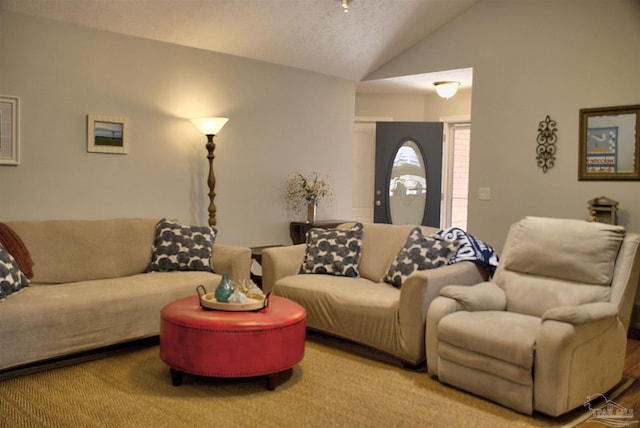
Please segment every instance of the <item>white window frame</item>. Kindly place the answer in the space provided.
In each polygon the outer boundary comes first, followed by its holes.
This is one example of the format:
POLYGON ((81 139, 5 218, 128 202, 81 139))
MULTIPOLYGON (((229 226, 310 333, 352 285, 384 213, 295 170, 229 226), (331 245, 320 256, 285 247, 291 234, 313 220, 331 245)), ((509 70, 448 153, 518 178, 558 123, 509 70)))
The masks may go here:
POLYGON ((453 131, 456 125, 460 125, 471 126, 471 119, 469 115, 463 116, 452 116, 440 117, 440 122, 443 122, 443 140, 444 144, 443 151, 443 163, 442 167, 443 175, 443 184, 442 182, 443 195, 441 209, 441 227, 446 228, 451 226, 452 212, 453 187, 454 159, 454 150, 453 131))

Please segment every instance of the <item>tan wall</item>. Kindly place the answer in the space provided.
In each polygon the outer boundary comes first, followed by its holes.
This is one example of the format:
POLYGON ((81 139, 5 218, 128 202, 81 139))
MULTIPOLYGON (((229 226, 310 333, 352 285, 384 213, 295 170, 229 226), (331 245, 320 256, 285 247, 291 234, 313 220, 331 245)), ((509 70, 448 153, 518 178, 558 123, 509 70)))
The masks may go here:
POLYGON ((355 117, 382 117, 391 118, 395 121, 439 121, 442 117, 470 115, 471 107, 471 89, 462 89, 452 98, 448 100, 441 99, 435 92, 415 93, 366 93, 357 91, 355 102, 355 117))
POLYGON ((380 78, 473 67, 469 231, 501 249, 510 224, 527 215, 579 218, 587 217, 587 201, 597 196, 605 195, 620 202, 620 223, 634 231, 640 231, 640 182, 581 182, 577 180, 578 158, 578 112, 580 108, 638 104, 640 91, 638 46, 640 41, 640 3, 634 0, 519 0, 482 0, 465 13, 392 61, 368 78, 380 78), (538 124, 548 115, 558 123, 556 165, 545 174, 536 164, 536 141, 538 124), (478 200, 479 187, 491 187, 492 200, 478 200))
MULTIPOLYGON (((0 11, 0 94, 22 97, 22 164, 17 167, 0 166, 0 220, 55 218, 103 218, 119 216, 173 216, 192 223, 206 223, 206 168, 203 138, 186 118, 194 116, 225 115, 232 118, 216 139, 217 207, 222 240, 254 245, 287 241, 286 220, 280 192, 282 180, 291 169, 315 169, 331 174, 339 185, 333 207, 320 207, 319 218, 346 218, 351 212, 353 116, 387 114, 380 110, 362 111, 362 98, 354 99, 353 83, 288 68, 166 44, 111 34, 0 11), (86 154, 85 114, 90 113, 129 117, 131 127, 131 152, 126 156, 86 154)), ((472 126, 469 229, 499 248, 510 223, 527 214, 585 218, 587 200, 603 194, 619 201, 621 223, 633 230, 640 230, 639 182, 577 182, 578 116, 579 108, 638 103, 640 56, 636 55, 640 32, 640 6, 636 0, 519 0, 484 0, 369 77, 378 78, 473 67, 472 126), (544 175, 535 162, 537 125, 548 114, 559 123, 557 165, 544 175), (479 187, 491 187, 492 198, 489 202, 476 199, 479 187), (593 66, 604 51, 608 62, 606 67, 593 66)), ((434 120, 447 115, 430 102, 452 107, 458 96, 448 100, 399 99, 397 120, 434 120)))
POLYGON ((396 121, 424 121, 425 96, 421 94, 405 94, 383 93, 363 93, 357 92, 355 100, 355 113, 356 117, 374 118, 390 118, 396 121))
POLYGON ((347 218, 351 215, 352 148, 354 113, 354 83, 296 69, 137 38, 122 36, 0 10, 0 94, 20 96, 22 105, 22 162, 18 167, 0 166, 0 221, 34 219, 137 217, 173 217, 192 224, 206 224, 208 202, 206 140, 187 118, 215 115, 231 118, 216 138, 215 164, 219 241, 247 245, 289 243, 288 221, 282 198, 282 184, 291 170, 316 171, 330 175, 336 188, 336 199, 332 206, 320 205, 318 218, 347 218), (94 154, 86 152, 86 115, 90 113, 129 118, 129 155, 94 154))

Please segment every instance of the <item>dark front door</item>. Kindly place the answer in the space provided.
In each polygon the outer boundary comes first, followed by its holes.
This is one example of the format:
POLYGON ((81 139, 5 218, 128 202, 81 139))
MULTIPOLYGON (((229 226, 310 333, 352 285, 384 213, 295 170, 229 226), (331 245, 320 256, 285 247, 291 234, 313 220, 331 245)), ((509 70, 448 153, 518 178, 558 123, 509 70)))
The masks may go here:
POLYGON ((420 224, 436 227, 440 226, 443 139, 443 124, 439 122, 376 122, 376 133, 374 222, 379 223, 404 224, 420 224))

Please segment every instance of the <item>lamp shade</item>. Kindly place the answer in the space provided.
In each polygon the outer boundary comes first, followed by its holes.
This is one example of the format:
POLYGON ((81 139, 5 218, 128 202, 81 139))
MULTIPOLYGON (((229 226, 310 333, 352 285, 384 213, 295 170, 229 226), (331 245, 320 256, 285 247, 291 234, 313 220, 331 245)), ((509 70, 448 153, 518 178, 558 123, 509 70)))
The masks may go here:
POLYGON ((203 118, 190 119, 194 124, 203 134, 208 135, 214 135, 218 133, 223 127, 229 119, 222 117, 207 117, 203 118))
POLYGON ((441 98, 448 99, 454 96, 457 92, 459 85, 460 87, 460 82, 454 81, 447 81, 443 82, 436 82, 434 83, 436 91, 441 98))

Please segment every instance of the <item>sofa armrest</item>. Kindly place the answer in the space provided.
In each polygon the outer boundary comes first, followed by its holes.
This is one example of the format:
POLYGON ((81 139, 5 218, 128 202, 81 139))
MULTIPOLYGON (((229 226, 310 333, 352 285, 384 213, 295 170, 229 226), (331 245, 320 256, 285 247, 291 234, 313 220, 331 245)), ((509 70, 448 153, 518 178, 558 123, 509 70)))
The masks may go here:
POLYGON ((473 285, 485 281, 488 275, 484 269, 471 262, 461 262, 455 264, 417 272, 407 277, 402 285, 399 304, 399 315, 400 333, 407 349, 410 354, 422 353, 424 346, 424 332, 427 310, 432 301, 439 296, 441 288, 451 284, 464 285, 473 285))
POLYGON ((503 290, 495 284, 489 282, 485 282, 470 287, 466 286, 455 285, 444 287, 441 291, 441 295, 455 300, 463 311, 488 311, 492 310, 499 311, 504 311, 506 308, 506 296, 503 290))
POLYGON ((215 272, 219 274, 229 273, 229 277, 232 282, 250 278, 251 254, 250 248, 246 247, 221 244, 214 244, 212 255, 212 264, 215 272))
POLYGON ((607 302, 597 302, 573 306, 562 306, 549 309, 542 316, 542 320, 552 320, 570 323, 574 325, 587 323, 607 318, 618 316, 618 309, 614 304, 607 302))
POLYGON ((265 293, 270 292, 277 281, 285 276, 294 275, 298 273, 303 260, 306 249, 306 244, 295 245, 276 247, 271 247, 263 250, 262 255, 262 288, 265 293))

